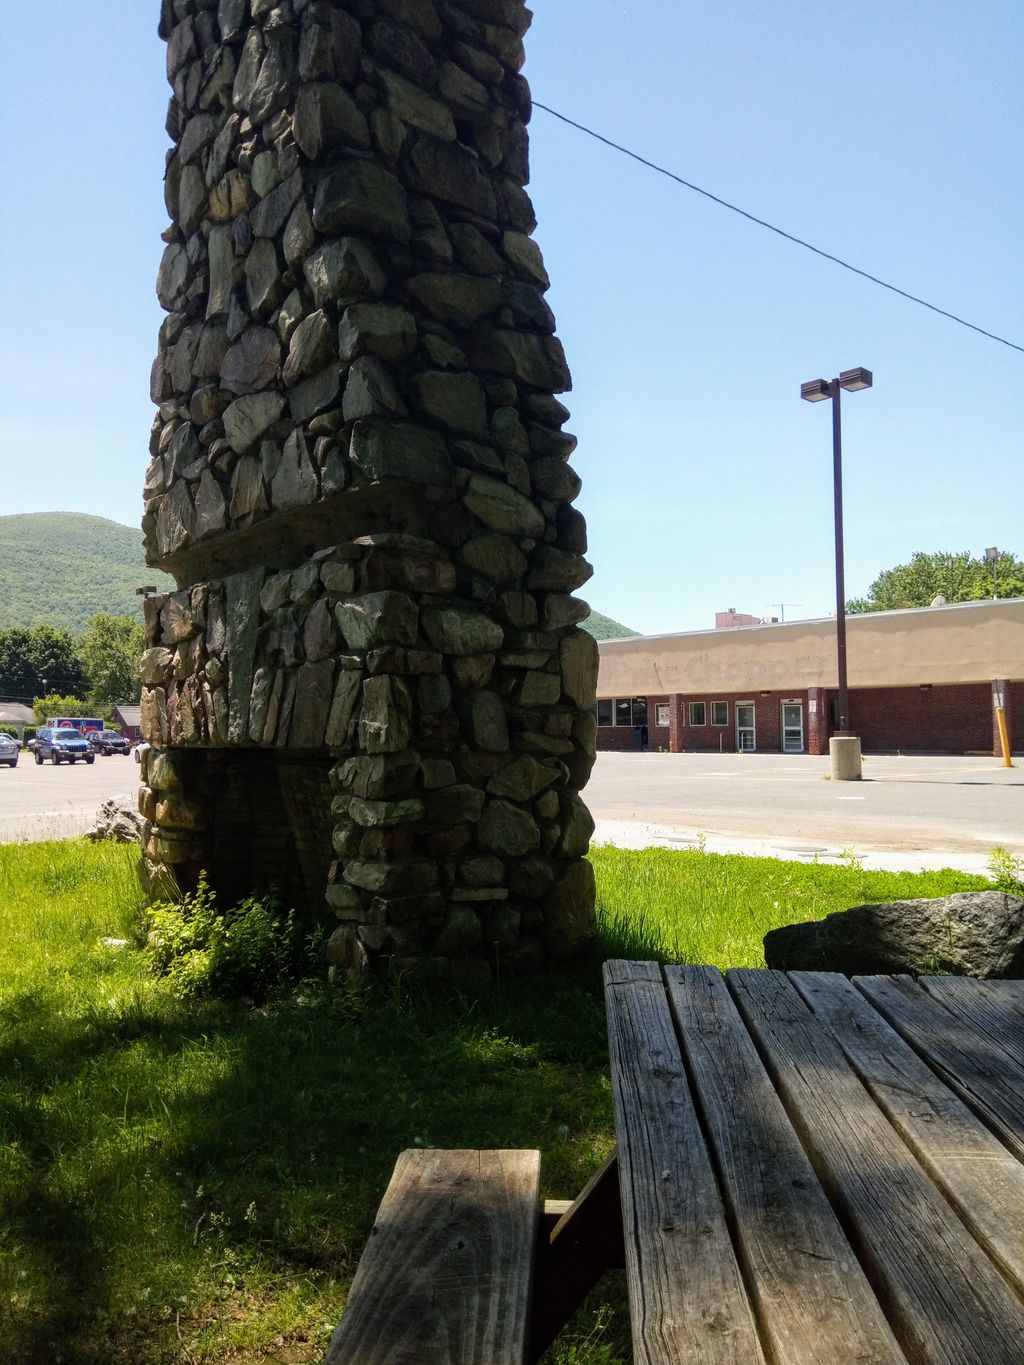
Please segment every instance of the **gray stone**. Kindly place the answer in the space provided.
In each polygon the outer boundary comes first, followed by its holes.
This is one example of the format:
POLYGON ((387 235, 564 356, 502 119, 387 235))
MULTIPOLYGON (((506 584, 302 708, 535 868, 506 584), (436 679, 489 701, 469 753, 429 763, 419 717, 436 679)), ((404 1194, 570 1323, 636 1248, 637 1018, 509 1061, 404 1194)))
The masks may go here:
POLYGON ((321 156, 336 151, 340 145, 368 149, 370 145, 369 129, 365 117, 346 90, 336 82, 319 82, 303 85, 296 98, 292 129, 296 144, 310 160, 315 161, 321 156))
POLYGON ((578 624, 588 618, 592 612, 590 606, 586 601, 569 595, 557 594, 548 594, 544 604, 544 624, 549 628, 559 630, 567 626, 578 624))
POLYGON ((267 317, 274 311, 284 294, 282 272, 274 242, 267 238, 258 238, 247 257, 245 266, 246 296, 250 311, 256 316, 267 317))
POLYGON ((462 701, 463 721, 471 742, 476 748, 489 753, 499 753, 507 751, 509 744, 508 724, 505 710, 500 698, 494 692, 472 689, 462 701))
POLYGON ((535 852, 539 848, 541 839, 539 827, 531 815, 520 808, 502 800, 489 801, 477 827, 477 838, 481 849, 503 856, 521 856, 535 852))
POLYGON ((454 825, 479 822, 483 809, 485 796, 481 789, 467 784, 455 784, 432 792, 428 799, 427 813, 431 819, 442 825, 454 825))
POLYGON ((284 408, 284 397, 276 392, 262 392, 241 397, 231 404, 223 414, 226 439, 238 454, 246 454, 255 446, 265 431, 278 419, 284 408))
POLYGON ((296 685, 289 736, 289 746, 297 748, 319 748, 323 743, 332 703, 335 665, 331 659, 321 659, 303 664, 297 672, 296 685))
POLYGON ((532 591, 543 591, 566 592, 580 586, 592 576, 593 568, 582 556, 551 546, 543 546, 533 556, 527 587, 532 591))
POLYGON ((426 272, 413 277, 406 284, 407 290, 419 305, 441 321, 461 330, 469 328, 498 309, 502 301, 502 290, 497 280, 470 275, 447 272, 426 272))
POLYGON ((379 296, 385 289, 386 277, 371 249, 358 239, 347 237, 324 243, 306 257, 303 268, 306 279, 318 308, 329 302, 345 304, 379 296))
POLYGON ((359 743, 368 754, 396 752, 407 748, 411 736, 412 702, 407 686, 399 679, 389 674, 367 679, 363 685, 363 702, 359 722, 359 743))
MULTIPOLYGON (((433 790, 453 785, 456 780, 456 772, 450 760, 437 758, 425 758, 422 763, 422 777, 424 788, 428 790, 433 790)), ((161 681, 158 677, 155 681, 161 681)))
POLYGON ((316 235, 305 199, 300 199, 291 212, 283 234, 282 242, 286 263, 294 270, 298 269, 313 249, 316 235))
POLYGON ((195 512, 187 483, 180 478, 161 500, 157 515, 155 532, 158 554, 162 557, 175 553, 190 543, 194 536, 195 524, 195 512))
POLYGON ((559 775, 552 767, 529 756, 521 756, 502 767, 489 781, 487 789, 491 795, 525 803, 530 801, 557 779, 559 775))
POLYGON ((349 305, 343 313, 338 332, 339 354, 343 360, 351 360, 362 354, 371 353, 385 360, 396 361, 408 357, 415 349, 417 333, 415 319, 407 310, 396 305, 376 302, 363 302, 349 305))
POLYGON ((455 141, 456 131, 451 111, 447 106, 404 77, 392 71, 384 70, 382 75, 388 95, 388 107, 405 124, 448 142, 455 141))
POLYGON ((485 474, 473 473, 469 478, 465 494, 465 504, 489 529, 514 535, 538 538, 544 534, 545 522, 542 513, 530 500, 506 484, 485 474))
POLYGON ((543 263, 541 252, 535 241, 525 234, 513 231, 507 231, 502 238, 502 247, 506 258, 518 275, 545 290, 550 286, 550 280, 543 263))
POLYGON ((587 710, 595 704, 599 653, 596 640, 587 631, 575 630, 563 638, 560 645, 560 663, 563 693, 582 710, 587 710))
POLYGON ((515 582, 527 571, 527 560, 511 538, 495 533, 488 533, 471 539, 459 549, 457 557, 467 568, 498 585, 506 585, 515 582))
POLYGON ((528 332, 513 331, 505 329, 481 329, 469 338, 467 347, 470 360, 476 368, 517 379, 535 387, 557 393, 571 389, 571 379, 560 342, 554 337, 528 332))
POLYGON ((440 371, 426 371, 413 376, 409 384, 412 401, 420 414, 455 432, 472 436, 483 436, 486 431, 486 400, 482 386, 474 375, 466 373, 447 373, 440 371))
POLYGON ((451 655, 474 655, 499 649, 504 639, 504 631, 494 620, 480 612, 474 612, 455 607, 444 607, 423 612, 423 628, 433 647, 441 653, 451 655))
POLYGON ((595 877, 592 865, 584 858, 572 864, 568 872, 558 880, 543 902, 544 922, 543 936, 547 952, 556 960, 573 956, 585 949, 592 940, 596 931, 595 904, 595 877))
POLYGON ((284 25, 268 27, 264 29, 267 50, 252 89, 246 109, 254 126, 264 122, 274 113, 286 105, 296 75, 297 65, 297 52, 292 29, 284 25))
POLYGON ((288 355, 284 365, 282 375, 285 385, 290 387, 306 376, 325 367, 333 354, 334 342, 333 328, 323 310, 317 310, 298 323, 291 336, 288 355))
POLYGON ((412 797, 403 800, 381 801, 372 801, 357 797, 352 797, 349 806, 350 817, 363 828, 389 828, 417 822, 423 818, 424 804, 420 798, 412 797))
POLYGON ((355 587, 355 570, 353 565, 349 563, 328 562, 322 565, 320 572, 321 581, 328 592, 335 595, 347 595, 353 592, 355 587))
POLYGON ((450 486, 452 482, 452 470, 447 448, 442 437, 435 431, 409 423, 360 421, 355 424, 352 435, 350 453, 351 461, 373 481, 396 478, 419 483, 450 486))
POLYGON ((764 935, 765 964, 776 969, 838 971, 850 976, 909 973, 931 975, 965 975, 984 978, 1024 978, 1024 898, 993 890, 955 893, 947 897, 862 905, 807 923, 785 925, 764 935))
POLYGON ((195 540, 199 541, 222 532, 225 528, 227 519, 227 506, 223 491, 211 470, 206 469, 201 476, 195 499, 195 540))
POLYGON ((478 917, 469 907, 461 906, 454 909, 435 942, 435 951, 447 957, 460 957, 472 951, 481 941, 481 926, 478 917))
POLYGON ((415 142, 410 157, 409 169, 413 185, 423 193, 493 221, 496 216, 496 203, 493 189, 476 156, 460 142, 446 143, 423 136, 415 142))
POLYGON ((302 174, 297 171, 266 195, 252 211, 250 215, 250 221, 253 233, 257 238, 277 238, 281 233, 302 193, 302 174))
POLYGON ((388 896, 419 892, 430 889, 437 884, 438 876, 437 864, 430 862, 374 862, 353 858, 346 863, 345 876, 347 881, 366 890, 388 896))
POLYGON ((530 478, 534 491, 544 498, 555 500, 573 501, 578 495, 581 487, 581 480, 568 464, 557 458, 546 457, 534 461, 530 467, 530 478))
POLYGON ((399 181, 381 166, 372 161, 354 160, 343 165, 325 177, 317 187, 314 203, 313 222, 318 231, 325 233, 363 231, 402 243, 409 242, 411 231, 405 193, 399 181))
POLYGON ((257 633, 260 621, 259 597, 263 579, 263 570, 258 569, 242 574, 231 575, 225 580, 226 596, 226 651, 229 662, 228 697, 229 710, 228 736, 231 743, 241 743, 246 737, 248 726, 248 713, 252 688, 257 633))
POLYGON ((335 619, 348 647, 357 650, 364 650, 387 644, 415 645, 418 637, 418 610, 412 599, 403 593, 384 591, 370 594, 338 604, 335 608, 335 619))
POLYGON ((164 684, 170 680, 173 656, 170 650, 161 646, 156 646, 148 649, 143 653, 140 664, 140 675, 142 683, 147 686, 158 686, 164 684))
POLYGON ((339 747, 346 743, 350 723, 357 703, 361 695, 362 675, 360 671, 351 669, 342 669, 338 675, 324 738, 324 742, 331 747, 339 747))
POLYGON ((226 316, 229 311, 234 280, 235 258, 231 228, 225 225, 218 225, 211 229, 208 245, 209 284, 205 317, 209 319, 226 316))
POLYGON ((232 521, 236 522, 266 512, 269 507, 262 475, 262 464, 259 458, 249 455, 240 458, 232 471, 231 478, 231 498, 229 508, 229 514, 232 521))
POLYGON ((297 422, 305 422, 315 415, 332 407, 336 402, 341 391, 341 371, 337 362, 332 362, 323 369, 295 384, 289 395, 289 406, 292 418, 297 422))
POLYGON ((325 598, 320 598, 314 603, 307 616, 303 628, 303 650, 308 661, 319 661, 332 655, 337 645, 337 639, 329 601, 325 598))
POLYGON ((268 389, 273 383, 277 375, 281 356, 281 347, 275 332, 267 327, 255 326, 247 329, 225 354, 221 368, 221 385, 235 394, 247 394, 268 389))
POLYGON ((406 794, 414 784, 420 761, 414 753, 406 752, 371 756, 361 755, 346 759, 332 771, 332 783, 342 792, 372 800, 388 798, 406 794))
POLYGON ((343 399, 343 413, 345 421, 354 421, 369 417, 405 415, 405 408, 398 390, 389 372, 379 360, 372 356, 364 356, 356 359, 349 367, 343 399))
POLYGON ((301 430, 295 429, 286 442, 276 471, 270 485, 270 501, 273 508, 278 512, 306 506, 315 501, 318 495, 318 486, 316 472, 308 451, 307 444, 301 430))
POLYGON ((556 850, 559 857, 582 857, 588 851, 590 839, 594 831, 594 820, 580 796, 570 792, 563 800, 562 811, 562 833, 556 850))

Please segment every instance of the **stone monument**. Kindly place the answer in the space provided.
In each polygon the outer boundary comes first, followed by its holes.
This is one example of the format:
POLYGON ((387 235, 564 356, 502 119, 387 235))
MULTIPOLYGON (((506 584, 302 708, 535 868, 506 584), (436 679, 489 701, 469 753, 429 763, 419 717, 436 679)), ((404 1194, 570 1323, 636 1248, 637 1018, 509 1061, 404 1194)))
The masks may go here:
POLYGON ((594 760, 597 645, 578 625, 590 609, 572 594, 590 575, 566 410, 557 397, 571 382, 544 293, 548 285, 526 190, 529 90, 520 72, 529 13, 519 0, 163 0, 161 22, 172 88, 165 198, 171 220, 157 286, 165 318, 151 386, 157 414, 144 490, 147 561, 175 576, 177 591, 148 599, 143 677, 143 877, 153 889, 194 886, 201 870, 226 897, 271 885, 311 916, 334 911, 329 959, 348 974, 397 969, 428 976, 482 979, 496 963, 529 965, 576 952, 593 933, 593 876, 585 855, 593 823, 579 795, 594 760))

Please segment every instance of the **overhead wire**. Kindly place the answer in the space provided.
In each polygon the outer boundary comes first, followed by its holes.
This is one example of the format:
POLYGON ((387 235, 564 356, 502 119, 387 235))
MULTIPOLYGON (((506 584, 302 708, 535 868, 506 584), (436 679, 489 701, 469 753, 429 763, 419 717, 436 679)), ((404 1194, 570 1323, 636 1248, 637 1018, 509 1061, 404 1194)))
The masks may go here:
POLYGON ((1024 345, 1020 345, 892 284, 815 245, 747 211, 586 126, 534 99, 533 106, 624 155, 696 193, 795 244, 879 286, 973 331, 1024 354, 1024 345))

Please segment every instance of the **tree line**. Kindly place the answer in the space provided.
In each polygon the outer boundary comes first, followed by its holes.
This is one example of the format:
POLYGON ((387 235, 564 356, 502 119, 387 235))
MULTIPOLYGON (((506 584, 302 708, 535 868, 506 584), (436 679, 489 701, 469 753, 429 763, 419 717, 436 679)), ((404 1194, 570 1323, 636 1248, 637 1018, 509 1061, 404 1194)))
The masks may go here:
POLYGON ((927 606, 938 596, 950 603, 1024 596, 1024 563, 1011 553, 1003 552, 993 561, 963 552, 914 553, 909 563, 896 566, 881 573, 870 586, 865 597, 851 598, 846 605, 847 612, 858 613, 927 606))
POLYGON ((144 627, 130 616, 99 613, 90 618, 86 630, 80 635, 46 624, 0 631, 0 699, 37 706, 37 710, 73 713, 102 714, 116 704, 140 700, 139 660, 145 645, 144 627))

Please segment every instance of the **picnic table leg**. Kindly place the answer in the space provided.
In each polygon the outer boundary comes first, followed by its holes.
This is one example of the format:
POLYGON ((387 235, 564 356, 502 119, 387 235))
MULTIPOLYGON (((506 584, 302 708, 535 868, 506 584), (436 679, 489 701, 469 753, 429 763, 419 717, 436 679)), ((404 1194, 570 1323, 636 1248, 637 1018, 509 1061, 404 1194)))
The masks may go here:
POLYGON ((537 1361, 606 1271, 624 1267, 624 1247, 617 1156, 612 1154, 539 1243, 535 1266, 531 1336, 528 1358, 531 1363, 537 1361))

